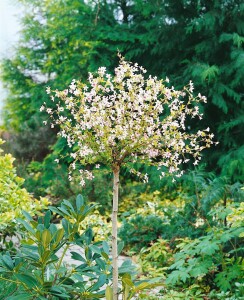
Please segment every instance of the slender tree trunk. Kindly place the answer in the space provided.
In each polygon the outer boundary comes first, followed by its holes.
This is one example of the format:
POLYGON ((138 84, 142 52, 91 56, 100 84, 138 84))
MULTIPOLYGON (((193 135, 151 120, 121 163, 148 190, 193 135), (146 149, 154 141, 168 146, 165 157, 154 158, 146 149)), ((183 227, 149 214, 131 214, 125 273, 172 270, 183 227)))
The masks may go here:
POLYGON ((113 168, 113 202, 112 223, 112 255, 113 275, 113 300, 118 300, 118 260, 117 241, 117 223, 118 205, 118 201, 119 181, 119 173, 120 169, 119 166, 117 166, 113 168))

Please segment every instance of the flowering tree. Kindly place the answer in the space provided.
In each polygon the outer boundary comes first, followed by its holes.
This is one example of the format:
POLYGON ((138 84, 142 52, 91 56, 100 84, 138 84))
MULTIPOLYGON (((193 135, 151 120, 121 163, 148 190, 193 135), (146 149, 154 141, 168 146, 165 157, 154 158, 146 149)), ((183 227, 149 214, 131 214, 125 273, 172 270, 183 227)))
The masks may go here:
MULTIPOLYGON (((51 94, 51 99, 54 103, 53 108, 47 107, 46 103, 40 108, 47 112, 51 119, 51 127, 58 125, 60 129, 58 135, 65 138, 72 151, 71 156, 73 160, 70 166, 69 179, 72 180, 73 171, 79 168, 80 182, 83 186, 86 179, 92 179, 94 174, 83 167, 94 163, 98 169, 101 163, 110 167, 113 173, 112 246, 113 272, 113 298, 118 299, 117 232, 117 222, 119 175, 121 167, 132 162, 140 162, 150 165, 156 166, 160 176, 164 176, 166 169, 177 177, 181 176, 183 172, 180 168, 182 164, 187 163, 193 156, 193 164, 198 164, 201 151, 212 144, 213 134, 209 134, 209 128, 195 133, 187 132, 186 123, 188 118, 203 118, 199 110, 199 102, 206 102, 206 98, 200 95, 193 97, 193 86, 192 82, 180 92, 171 87, 167 87, 169 80, 163 81, 151 76, 145 77, 146 70, 136 64, 132 64, 121 58, 119 66, 115 70, 114 77, 107 73, 105 67, 100 67, 95 74, 89 74, 88 85, 73 80, 67 90, 51 92, 49 86, 46 93, 51 94)), ((147 174, 142 175, 132 168, 130 172, 137 173, 146 183, 148 179, 147 174)))

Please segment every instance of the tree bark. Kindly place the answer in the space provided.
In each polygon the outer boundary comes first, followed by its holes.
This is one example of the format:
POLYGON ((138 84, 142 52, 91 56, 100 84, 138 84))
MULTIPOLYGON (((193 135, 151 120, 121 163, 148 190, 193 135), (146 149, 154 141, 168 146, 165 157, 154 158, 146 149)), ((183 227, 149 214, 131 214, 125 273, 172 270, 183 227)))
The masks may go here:
POLYGON ((112 222, 112 256, 113 276, 113 300, 118 300, 118 259, 117 240, 117 223, 118 205, 118 201, 119 181, 119 173, 120 169, 119 166, 117 166, 113 168, 113 201, 112 222))

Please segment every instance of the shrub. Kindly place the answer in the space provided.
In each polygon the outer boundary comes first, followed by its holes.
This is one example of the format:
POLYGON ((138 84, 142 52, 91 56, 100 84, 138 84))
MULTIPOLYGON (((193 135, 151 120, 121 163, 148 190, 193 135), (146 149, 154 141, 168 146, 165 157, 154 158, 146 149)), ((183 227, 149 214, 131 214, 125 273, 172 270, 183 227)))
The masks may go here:
POLYGON ((153 243, 150 247, 141 249, 139 256, 138 261, 140 265, 143 276, 156 277, 161 276, 165 277, 165 275, 167 272, 168 267, 172 264, 173 258, 173 252, 169 245, 168 241, 162 239, 158 239, 157 241, 153 243))
MULTIPOLYGON (((16 171, 13 165, 14 159, 11 154, 7 154, 3 155, 1 147, 0 150, 0 212, 1 216, 0 221, 1 243, 4 244, 6 235, 13 236, 16 232, 16 225, 15 218, 22 216, 22 210, 26 210, 32 215, 36 214, 48 206, 48 200, 45 198, 41 198, 40 201, 34 198, 28 193, 26 189, 22 188, 24 180, 16 175, 16 171)), ((0 145, 4 143, 0 138, 0 145)))
POLYGON ((28 239, 22 242, 22 246, 15 256, 12 256, 8 253, 0 256, 0 281, 6 282, 11 281, 17 285, 17 289, 12 292, 13 299, 85 299, 90 298, 97 299, 104 295, 104 291, 99 290, 105 283, 109 283, 112 268, 109 257, 109 245, 105 242, 93 242, 93 232, 89 227, 80 234, 79 229, 80 223, 90 214, 94 207, 85 205, 81 196, 77 196, 75 206, 71 205, 68 201, 64 200, 59 208, 51 207, 43 217, 39 217, 35 222, 28 213, 24 212, 25 220, 17 219, 25 228, 28 234, 28 239), (70 266, 64 268, 63 260, 66 253, 73 243, 81 250, 71 252, 72 256, 78 263, 76 267, 70 266), (51 211, 63 217, 60 225, 51 224, 51 211), (59 249, 62 253, 60 257, 57 254, 59 249))
POLYGON ((242 239, 244 227, 243 216, 243 209, 240 205, 239 209, 228 207, 229 208, 219 207, 210 211, 209 214, 219 220, 217 227, 208 228, 205 236, 192 240, 183 238, 177 246, 177 253, 174 255, 175 261, 170 267, 171 272, 168 276, 166 283, 170 285, 182 285, 186 287, 194 283, 213 289, 219 290, 224 292, 231 291, 231 292, 235 291, 236 283, 243 283, 243 268, 242 264, 243 258, 243 243, 242 239), (235 220, 233 213, 237 213, 237 222, 229 223, 222 223, 229 215, 231 220, 235 220), (240 221, 240 215, 242 211, 242 221, 240 221))
POLYGON ((159 238, 161 237, 163 231, 164 225, 163 220, 159 216, 153 215, 141 216, 143 215, 137 215, 128 220, 124 220, 122 225, 119 231, 119 236, 124 243, 125 243, 125 247, 137 252, 144 247, 148 246, 159 238))
POLYGON ((161 276, 165 277, 165 275, 167 272, 168 267, 172 264, 173 260, 173 252, 169 245, 168 241, 161 239, 159 239, 149 247, 147 248, 142 248, 139 254, 138 261, 140 265, 143 276, 156 277, 161 276))
MULTIPOLYGON (((66 299, 91 299, 96 300, 100 298, 108 300, 112 299, 111 277, 112 273, 112 266, 110 256, 110 249, 109 244, 105 241, 94 241, 94 235, 90 227, 84 228, 86 229, 80 232, 80 226, 86 218, 90 217, 95 205, 85 205, 83 198, 79 194, 73 206, 69 201, 65 200, 62 202, 60 207, 50 207, 43 217, 40 217, 35 221, 28 213, 24 212, 25 219, 17 219, 27 230, 27 239, 22 242, 22 246, 16 255, 12 256, 8 252, 0 256, 0 287, 4 288, 0 293, 0 299, 9 300, 32 300, 36 299, 40 300, 51 299, 49 300, 66 299), (72 259, 77 261, 76 265, 65 265, 63 262, 65 254, 71 248, 72 259), (61 224, 56 225, 51 222, 51 212, 55 213, 62 218, 61 224), (72 251, 71 245, 76 245, 76 248, 72 251), (62 255, 56 255, 60 249, 62 255)), ((119 269, 119 273, 121 280, 121 291, 124 299, 130 300, 142 290, 153 288, 161 284, 155 280, 147 281, 142 281, 134 280, 133 275, 135 270, 130 261, 125 261, 119 269)), ((118 246, 119 253, 123 246, 121 242, 118 246)))

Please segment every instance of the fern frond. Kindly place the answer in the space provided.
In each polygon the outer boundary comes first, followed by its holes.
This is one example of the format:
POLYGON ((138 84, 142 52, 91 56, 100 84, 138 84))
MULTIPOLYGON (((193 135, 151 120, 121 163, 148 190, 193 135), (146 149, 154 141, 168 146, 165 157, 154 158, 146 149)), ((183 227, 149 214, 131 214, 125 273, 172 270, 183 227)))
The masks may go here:
POLYGON ((202 73, 202 81, 206 81, 210 82, 216 80, 219 74, 219 70, 218 66, 215 65, 209 66, 206 65, 206 67, 204 71, 202 73))
POLYGON ((244 37, 243 37, 236 33, 231 33, 233 34, 228 33, 224 33, 220 35, 219 41, 220 43, 232 41, 234 46, 238 46, 236 47, 240 48, 244 42, 244 37))

